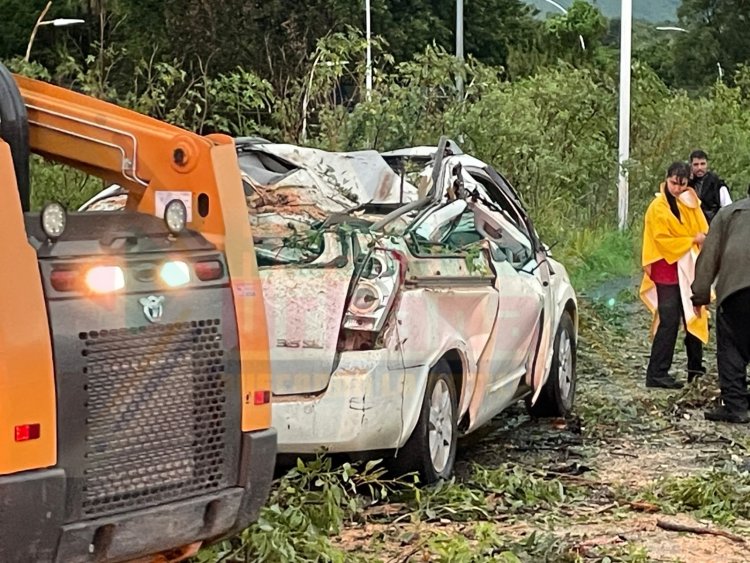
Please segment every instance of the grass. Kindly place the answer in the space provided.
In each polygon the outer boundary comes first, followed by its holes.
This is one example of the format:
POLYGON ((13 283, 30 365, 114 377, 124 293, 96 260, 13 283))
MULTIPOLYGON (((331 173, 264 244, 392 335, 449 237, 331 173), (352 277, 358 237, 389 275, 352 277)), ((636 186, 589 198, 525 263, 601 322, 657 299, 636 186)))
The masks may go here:
POLYGON ((639 272, 640 234, 632 231, 620 231, 609 229, 582 229, 570 235, 566 241, 562 242, 560 248, 553 249, 553 255, 567 267, 574 287, 580 292, 586 292, 612 278, 629 277, 639 272))

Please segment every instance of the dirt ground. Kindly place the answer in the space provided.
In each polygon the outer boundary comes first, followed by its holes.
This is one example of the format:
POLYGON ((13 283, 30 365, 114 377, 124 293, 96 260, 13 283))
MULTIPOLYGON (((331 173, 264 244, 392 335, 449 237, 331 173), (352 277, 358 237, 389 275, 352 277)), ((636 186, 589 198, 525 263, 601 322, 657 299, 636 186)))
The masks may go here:
MULTIPOLYGON (((488 524, 499 534, 523 540, 533 533, 557 536, 573 547, 579 561, 642 561, 737 562, 750 561, 750 522, 740 519, 721 523, 699 518, 696 511, 672 513, 648 497, 648 492, 660 479, 694 475, 729 464, 748 467, 749 427, 705 422, 702 412, 716 401, 716 364, 712 345, 705 352, 709 373, 705 380, 682 391, 649 390, 643 385, 650 344, 647 333, 649 318, 641 306, 631 298, 629 303, 617 301, 613 307, 583 299, 578 356, 578 385, 575 415, 567 420, 537 421, 530 419, 520 405, 497 417, 480 435, 467 437, 460 443, 456 470, 458 483, 470 483, 474 464, 491 469, 509 463, 540 473, 583 492, 566 502, 525 516, 489 517, 488 524), (719 535, 669 531, 657 526, 660 521, 727 531, 734 539, 719 535)), ((385 523, 363 523, 348 526, 336 543, 353 556, 392 562, 454 560, 454 556, 438 555, 425 539, 436 536, 471 537, 475 530, 475 521, 457 522, 446 519, 412 521, 405 515, 385 523)), ((686 362, 680 343, 672 370, 679 379, 685 380, 686 362)), ((527 560, 557 561, 556 557, 537 555, 527 560)), ((393 506, 393 515, 399 514, 399 506, 393 506)), ((467 560, 484 560, 476 554, 467 560)), ((380 514, 390 509, 380 506, 380 514)))

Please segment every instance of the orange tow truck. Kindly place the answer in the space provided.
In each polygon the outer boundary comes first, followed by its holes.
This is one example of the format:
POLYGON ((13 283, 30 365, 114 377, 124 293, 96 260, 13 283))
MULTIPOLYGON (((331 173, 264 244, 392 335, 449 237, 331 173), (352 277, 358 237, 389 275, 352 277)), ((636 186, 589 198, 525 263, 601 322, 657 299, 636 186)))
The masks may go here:
POLYGON ((276 433, 271 427, 269 355, 263 301, 234 144, 228 136, 203 137, 116 106, 51 85, 12 75, 0 64, 0 242, 6 265, 0 280, 0 562, 178 561, 196 552, 201 545, 242 530, 255 519, 269 492, 276 452, 276 433), (29 158, 31 152, 129 188, 125 211, 71 214, 58 203, 46 204, 40 212, 30 212, 29 158))

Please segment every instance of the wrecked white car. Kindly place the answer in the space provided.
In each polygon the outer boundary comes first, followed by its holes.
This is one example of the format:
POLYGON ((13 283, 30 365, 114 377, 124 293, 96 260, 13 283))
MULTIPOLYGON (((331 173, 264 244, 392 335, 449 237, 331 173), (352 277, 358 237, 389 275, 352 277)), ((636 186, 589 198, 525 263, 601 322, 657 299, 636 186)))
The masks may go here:
MULTIPOLYGON (((453 142, 443 138, 438 147, 420 147, 379 154, 374 151, 335 153, 250 139, 236 140, 266 301, 273 376, 273 420, 282 453, 304 454, 318 451, 386 453, 401 471, 417 470, 427 482, 447 477, 452 473, 458 437, 474 431, 517 400, 524 399, 533 415, 562 417, 572 408, 576 384, 577 301, 565 268, 550 257, 513 189, 503 177, 486 164, 462 152, 453 142)), ((111 208, 112 200, 101 194, 86 206, 111 208)))

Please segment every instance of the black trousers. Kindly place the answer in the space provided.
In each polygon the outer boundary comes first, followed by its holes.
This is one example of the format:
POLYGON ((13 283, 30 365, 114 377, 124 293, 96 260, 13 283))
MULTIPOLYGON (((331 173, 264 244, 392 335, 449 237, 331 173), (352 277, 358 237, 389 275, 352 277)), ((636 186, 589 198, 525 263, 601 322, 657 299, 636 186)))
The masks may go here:
POLYGON ((652 343, 651 353, 647 371, 647 379, 651 381, 663 380, 669 376, 669 371, 671 367, 680 324, 682 323, 686 334, 684 341, 688 360, 688 374, 692 376, 701 375, 705 373, 703 365, 703 351, 702 342, 696 337, 688 332, 686 328, 679 285, 665 285, 657 284, 659 324, 652 343))
POLYGON ((748 318, 750 314, 750 288, 735 293, 724 299, 717 312, 717 360, 722 401, 727 409, 736 413, 746 413, 748 408, 746 368, 750 359, 750 327, 748 327, 748 318))

